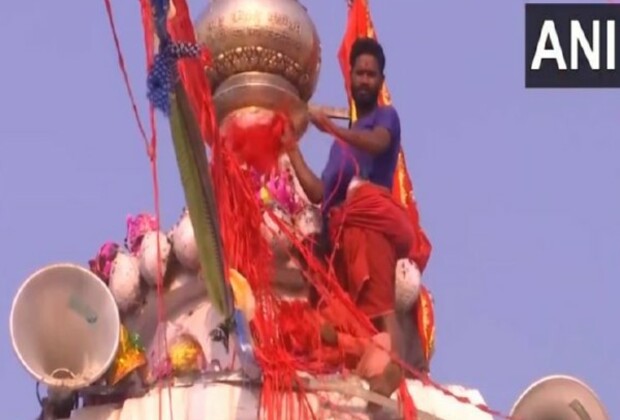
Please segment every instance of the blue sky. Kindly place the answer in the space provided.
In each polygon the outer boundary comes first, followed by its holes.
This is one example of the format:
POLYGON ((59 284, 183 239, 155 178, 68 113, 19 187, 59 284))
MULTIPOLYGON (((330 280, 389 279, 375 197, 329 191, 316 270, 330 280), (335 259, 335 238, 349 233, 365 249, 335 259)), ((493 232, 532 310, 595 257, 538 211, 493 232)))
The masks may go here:
MULTIPOLYGON (((434 252, 424 279, 436 297, 437 351, 432 370, 437 381, 481 388, 489 405, 506 413, 526 385, 545 374, 566 373, 582 377, 602 396, 613 418, 620 416, 620 405, 612 378, 620 377, 617 299, 620 274, 620 159, 620 143, 617 134, 620 123, 620 95, 614 90, 525 90, 524 85, 524 4, 518 1, 426 2, 370 0, 378 33, 388 55, 387 75, 402 120, 405 148, 425 228, 434 244, 434 252)), ((86 263, 104 240, 124 238, 126 214, 153 210, 152 189, 147 161, 120 77, 103 1, 8 2, 0 16, 0 48, 3 54, 0 82, 0 231, 4 240, 0 271, 5 290, 0 297, 0 318, 6 319, 0 346, 3 410, 10 419, 32 418, 37 411, 34 384, 11 351, 7 319, 13 295, 26 276, 43 265, 60 261, 86 263)), ((342 106, 346 100, 336 56, 345 21, 345 0, 328 2, 304 2, 317 25, 323 41, 324 63, 315 101, 342 106)), ((112 1, 130 75, 142 107, 146 111, 144 53, 137 1, 112 1)), ((162 119, 159 151, 163 218, 168 226, 176 220, 183 203, 169 136, 162 119)), ((318 172, 325 163, 330 140, 312 130, 303 141, 308 160, 318 172)), ((196 16, 206 2, 193 0, 189 4, 196 16)))

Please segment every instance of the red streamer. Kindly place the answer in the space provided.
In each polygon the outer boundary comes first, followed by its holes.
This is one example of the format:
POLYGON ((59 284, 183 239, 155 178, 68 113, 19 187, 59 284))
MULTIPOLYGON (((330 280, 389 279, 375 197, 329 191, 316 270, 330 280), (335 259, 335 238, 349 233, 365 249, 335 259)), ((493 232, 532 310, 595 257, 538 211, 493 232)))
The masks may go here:
POLYGON ((285 115, 281 113, 269 113, 255 118, 252 111, 242 111, 229 117, 221 129, 225 134, 223 142, 238 157, 240 161, 247 164, 263 174, 268 173, 277 166, 279 157, 283 150, 282 139, 289 122, 285 115))
MULTIPOLYGON (((324 349, 318 336, 321 323, 327 320, 341 331, 357 337, 369 337, 376 332, 370 321, 357 308, 340 286, 332 270, 321 263, 307 246, 298 242, 296 237, 286 226, 279 226, 294 244, 307 264, 308 277, 320 296, 320 313, 305 305, 280 302, 273 294, 271 284, 271 250, 261 234, 262 211, 254 196, 255 187, 250 173, 241 168, 240 159, 261 167, 268 167, 279 152, 279 135, 285 122, 279 117, 262 127, 246 130, 235 129, 227 135, 232 141, 232 149, 225 148, 220 138, 212 103, 211 90, 203 70, 211 58, 207 50, 197 59, 179 61, 179 73, 205 140, 212 148, 212 172, 222 229, 226 266, 234 267, 247 278, 252 288, 257 302, 256 316, 251 326, 255 342, 255 354, 265 374, 261 406, 268 420, 288 419, 293 416, 303 419, 315 418, 297 376, 298 369, 319 375, 332 368, 341 368, 343 361, 338 349, 324 349), (256 153, 249 141, 261 146, 256 153)), ((135 116, 151 164, 157 220, 159 224, 159 193, 156 156, 157 139, 153 107, 149 109, 151 136, 149 141, 140 118, 125 67, 112 15, 110 0, 104 0, 118 54, 119 63, 135 116)), ((175 0, 177 14, 169 23, 170 33, 175 41, 196 42, 186 0, 175 0)), ((152 64, 154 48, 154 35, 149 0, 140 0, 147 55, 147 68, 152 64)), ((426 377, 422 377, 425 383, 432 385, 462 402, 472 404, 468 399, 456 396, 432 382, 426 377)), ((483 405, 475 405, 487 413, 501 416, 501 414, 483 405)), ((158 318, 161 323, 164 318, 164 307, 160 302, 158 306, 158 318)), ((415 418, 410 406, 405 408, 407 418, 415 418)), ((158 301, 161 301, 161 272, 158 287, 158 301)))

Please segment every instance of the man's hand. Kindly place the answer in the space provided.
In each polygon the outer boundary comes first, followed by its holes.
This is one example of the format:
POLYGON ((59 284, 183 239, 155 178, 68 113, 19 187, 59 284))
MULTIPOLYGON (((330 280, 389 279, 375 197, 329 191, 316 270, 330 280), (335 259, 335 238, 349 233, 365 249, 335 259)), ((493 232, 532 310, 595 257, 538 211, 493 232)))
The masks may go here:
POLYGON ((309 108, 309 118, 311 123, 319 130, 325 133, 333 134, 335 129, 334 124, 328 116, 320 110, 313 108, 309 108))

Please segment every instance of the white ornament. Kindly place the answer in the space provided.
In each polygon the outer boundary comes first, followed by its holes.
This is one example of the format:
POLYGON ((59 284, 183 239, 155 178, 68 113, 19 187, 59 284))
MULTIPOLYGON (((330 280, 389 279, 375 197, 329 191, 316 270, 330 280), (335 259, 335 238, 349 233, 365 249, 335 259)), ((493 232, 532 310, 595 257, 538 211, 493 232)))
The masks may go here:
POLYGON ((302 187, 300 182, 298 178, 287 154, 282 154, 280 158, 279 165, 281 169, 291 175, 292 180, 292 184, 294 192, 298 199, 304 203, 310 205, 311 203, 302 187))
POLYGON ((139 262, 135 256, 120 252, 116 256, 112 263, 109 279, 109 288, 118 306, 121 313, 128 311, 139 304, 141 294, 139 262))
POLYGON ((358 177, 353 177, 350 182, 347 188, 347 197, 351 196, 355 190, 365 182, 364 180, 358 177))
POLYGON ((410 310, 419 297, 421 281, 421 274, 416 263, 411 260, 406 258, 397 261, 395 275, 395 288, 396 300, 395 302, 396 310, 401 312, 410 310))
POLYGON ((308 205, 294 217, 294 225, 296 232, 300 237, 304 238, 314 234, 318 234, 321 229, 321 220, 320 213, 317 207, 310 205, 308 205))
POLYGON ((198 273, 194 273, 180 272, 172 279, 168 288, 168 291, 171 292, 177 289, 180 289, 192 283, 198 282, 199 280, 202 281, 200 277, 199 279, 198 273))
POLYGON ((272 209, 271 213, 266 211, 263 214, 263 219, 264 223, 261 227, 261 231, 264 237, 270 245, 275 255, 281 257, 289 255, 289 251, 291 246, 291 242, 288 235, 283 230, 280 226, 284 224, 287 228, 292 229, 292 221, 289 215, 280 208, 275 205, 272 209))
POLYGON ((170 239, 172 243, 172 249, 178 261, 186 268, 193 271, 197 271, 200 267, 197 244, 195 239, 193 227, 188 211, 184 211, 179 222, 175 225, 170 234, 170 239))
POLYGON ((138 253, 140 273, 146 282, 152 286, 156 286, 158 277, 158 261, 157 242, 159 237, 161 261, 159 261, 161 269, 162 279, 165 274, 167 264, 171 249, 171 245, 168 239, 164 233, 160 231, 151 231, 146 233, 142 239, 138 253))
POLYGON ((245 108, 237 111, 232 114, 235 120, 238 127, 248 129, 254 126, 259 125, 267 125, 271 123, 276 116, 276 114, 274 111, 264 108, 259 108, 254 107, 250 108, 245 108))

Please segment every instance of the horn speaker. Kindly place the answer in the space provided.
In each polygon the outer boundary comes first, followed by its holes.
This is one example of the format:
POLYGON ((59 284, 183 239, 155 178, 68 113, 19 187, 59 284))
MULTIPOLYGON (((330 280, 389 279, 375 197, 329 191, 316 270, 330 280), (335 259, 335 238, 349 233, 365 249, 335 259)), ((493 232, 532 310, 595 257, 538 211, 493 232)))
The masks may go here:
POLYGON ((511 410, 510 417, 516 420, 610 420, 606 410, 596 394, 583 382, 573 377, 564 375, 554 375, 543 378, 532 384, 519 398, 511 410))
POLYGON ((120 316, 113 296, 105 283, 87 269, 73 264, 54 264, 43 268, 31 275, 19 289, 13 301, 10 316, 10 333, 14 350, 21 363, 34 378, 48 387, 48 393, 79 390, 96 382, 108 369, 114 360, 118 349, 120 334, 120 316))

